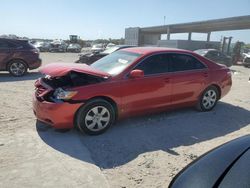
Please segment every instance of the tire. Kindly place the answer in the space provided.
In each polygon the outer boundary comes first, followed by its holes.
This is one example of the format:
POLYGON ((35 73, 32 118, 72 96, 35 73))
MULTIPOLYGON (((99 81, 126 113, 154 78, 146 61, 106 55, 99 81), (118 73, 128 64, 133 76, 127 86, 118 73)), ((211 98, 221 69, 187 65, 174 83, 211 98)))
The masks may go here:
POLYGON ((197 110, 202 111, 209 111, 213 109, 216 105, 218 100, 219 100, 219 94, 218 89, 214 86, 209 86, 202 94, 200 97, 198 102, 196 106, 197 110))
POLYGON ((26 74, 27 72, 27 66, 25 62, 21 60, 15 60, 11 61, 8 65, 8 70, 11 75, 16 77, 20 77, 26 74))
POLYGON ((105 100, 101 99, 96 99, 88 102, 79 109, 76 116, 76 125, 80 131, 85 133, 89 135, 98 135, 103 133, 114 123, 115 119, 115 112, 114 108, 110 103, 105 100))

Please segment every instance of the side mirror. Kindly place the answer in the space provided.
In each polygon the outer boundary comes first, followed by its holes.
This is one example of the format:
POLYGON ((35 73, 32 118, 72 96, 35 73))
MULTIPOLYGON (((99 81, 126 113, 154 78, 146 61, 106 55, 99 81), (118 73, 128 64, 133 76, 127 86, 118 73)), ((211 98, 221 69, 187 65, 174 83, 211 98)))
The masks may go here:
POLYGON ((130 78, 140 78, 144 76, 144 72, 142 70, 136 69, 134 70, 132 70, 129 75, 130 78))

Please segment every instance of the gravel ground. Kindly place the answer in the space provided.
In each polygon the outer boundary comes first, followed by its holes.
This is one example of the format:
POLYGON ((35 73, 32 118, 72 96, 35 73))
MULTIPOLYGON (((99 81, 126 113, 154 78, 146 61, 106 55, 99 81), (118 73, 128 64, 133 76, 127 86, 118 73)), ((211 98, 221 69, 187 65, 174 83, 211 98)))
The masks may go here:
MULTIPOLYGON (((250 74, 250 69, 239 66, 233 66, 233 86, 231 92, 221 100, 213 111, 204 113, 198 112, 191 108, 184 109, 147 116, 133 118, 120 121, 103 135, 93 137, 84 135, 74 130, 66 132, 54 130, 36 121, 32 111, 31 98, 34 91, 34 81, 41 75, 35 70, 21 78, 15 78, 4 72, 0 72, 0 187, 60 187, 166 187, 174 176, 186 165, 204 153, 217 146, 233 139, 250 133, 250 85, 248 81, 250 74)), ((77 54, 69 53, 42 53, 43 64, 54 62, 72 62, 77 59, 77 54)))

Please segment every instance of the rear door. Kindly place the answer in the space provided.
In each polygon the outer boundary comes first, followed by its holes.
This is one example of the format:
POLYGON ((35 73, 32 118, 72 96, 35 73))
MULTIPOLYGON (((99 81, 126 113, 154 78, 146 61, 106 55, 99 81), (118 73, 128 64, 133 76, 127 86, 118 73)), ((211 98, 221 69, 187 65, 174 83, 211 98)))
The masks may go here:
POLYGON ((169 67, 169 71, 171 72, 172 94, 172 104, 176 104, 187 103, 196 101, 202 91, 203 91, 208 79, 208 70, 206 66, 194 57, 190 55, 186 54, 182 54, 174 53, 176 54, 172 54, 172 59, 171 63, 172 63, 169 67))
POLYGON ((144 70, 144 77, 140 78, 133 79, 128 77, 124 79, 121 84, 122 84, 121 90, 122 95, 123 107, 123 111, 129 113, 144 111, 143 112, 155 110, 154 109, 162 107, 169 105, 171 102, 171 86, 170 79, 168 73, 168 61, 170 60, 169 55, 165 54, 156 54, 147 58, 138 64, 134 69, 144 70))

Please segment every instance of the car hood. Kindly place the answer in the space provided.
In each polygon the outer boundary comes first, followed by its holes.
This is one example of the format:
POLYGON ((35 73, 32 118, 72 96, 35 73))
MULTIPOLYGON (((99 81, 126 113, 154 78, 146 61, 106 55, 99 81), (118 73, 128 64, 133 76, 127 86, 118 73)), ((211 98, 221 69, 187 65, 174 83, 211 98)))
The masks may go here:
POLYGON ((72 71, 83 73, 99 77, 106 78, 111 76, 110 74, 97 70, 85 64, 81 64, 65 63, 51 63, 53 64, 49 64, 43 67, 39 70, 42 74, 44 74, 48 75, 52 77, 58 77, 63 76, 67 74, 72 71))

